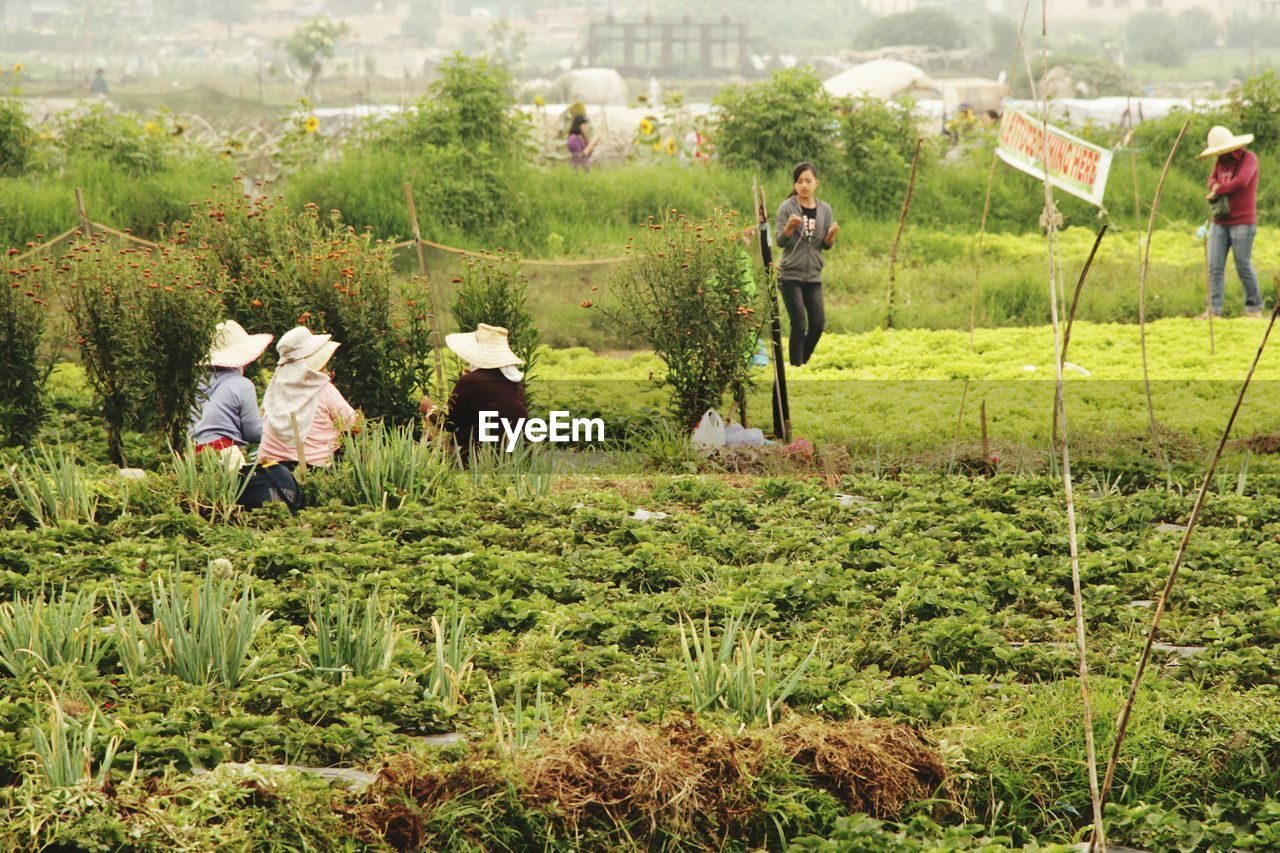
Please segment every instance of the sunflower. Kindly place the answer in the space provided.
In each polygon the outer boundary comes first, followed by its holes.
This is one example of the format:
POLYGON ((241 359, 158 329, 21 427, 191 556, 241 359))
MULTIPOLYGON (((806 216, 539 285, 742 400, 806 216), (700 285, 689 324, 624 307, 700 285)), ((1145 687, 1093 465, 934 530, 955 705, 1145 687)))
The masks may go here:
POLYGON ((144 125, 144 130, 146 133, 154 135, 159 133, 160 129, 159 125, 154 121, 147 121, 144 125))
POLYGON ((652 134, 654 130, 654 124, 647 118, 643 118, 639 124, 639 131, 641 135, 648 136, 652 134))
POLYGON ((314 133, 318 130, 320 122, 316 116, 312 115, 305 119, 304 128, 307 133, 314 133))
POLYGON ((676 149, 675 139, 674 136, 670 136, 665 140, 664 147, 665 153, 670 156, 674 156, 676 149))
POLYGON ((545 99, 540 95, 536 95, 533 100, 535 106, 540 107, 545 107, 546 103, 545 99))
POLYGON ((13 74, 21 74, 24 68, 24 64, 18 61, 13 67, 13 74))

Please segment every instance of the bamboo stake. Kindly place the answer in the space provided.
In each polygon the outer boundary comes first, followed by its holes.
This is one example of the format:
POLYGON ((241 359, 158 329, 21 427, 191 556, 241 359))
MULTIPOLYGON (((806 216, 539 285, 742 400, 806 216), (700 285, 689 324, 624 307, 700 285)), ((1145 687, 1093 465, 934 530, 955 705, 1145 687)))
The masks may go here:
POLYGON ((1146 304, 1146 287, 1149 265, 1150 245, 1163 188, 1170 166, 1190 123, 1190 119, 1186 119, 1183 124, 1166 160, 1152 201, 1146 235, 1144 243, 1139 285, 1139 322, 1140 344, 1145 394, 1149 417, 1149 424, 1158 459, 1163 464, 1167 464, 1159 438, 1149 377, 1148 358, 1145 336, 1146 304))
POLYGON ((130 242, 150 248, 156 249, 160 246, 153 242, 116 229, 97 222, 90 222, 89 225, 94 228, 130 242))
MULTIPOLYGON (((1135 702, 1137 691, 1149 660, 1152 648, 1168 601, 1187 551, 1191 535, 1199 519, 1213 477, 1256 369, 1280 312, 1280 299, 1275 306, 1266 330, 1242 385, 1217 447, 1206 471, 1168 576, 1156 604, 1154 616, 1124 705, 1117 720, 1116 737, 1108 763, 1102 789, 1102 797, 1104 803, 1112 785, 1120 751, 1135 702)), ((1094 849, 1096 840, 1090 844, 1090 852, 1094 849)), ((1280 276, 1275 281, 1280 287, 1280 276)))
MULTIPOLYGON (((1134 191, 1135 213, 1135 230, 1141 229, 1141 201, 1137 165, 1136 148, 1133 143, 1133 135, 1135 126, 1133 120, 1131 99, 1128 99, 1126 114, 1129 128, 1125 138, 1126 145, 1129 149, 1131 170, 1134 191)), ((1139 252, 1141 252, 1141 245, 1139 245, 1139 252)))
POLYGON ((431 286, 424 246, 420 231, 420 227, 410 183, 406 181, 403 186, 410 217, 421 278, 427 291, 429 304, 429 317, 432 334, 437 389, 437 393, 442 396, 447 393, 444 382, 442 353, 434 288, 431 286))
POLYGON ((82 228, 76 226, 52 239, 8 260, 10 264, 17 264, 32 256, 49 249, 71 237, 82 228))
POLYGON ((299 481, 305 478, 307 467, 303 437, 301 436, 296 413, 290 412, 290 419, 295 449, 297 457, 296 477, 299 481))
MULTIPOLYGON (((1046 96, 1042 101, 1043 116, 1042 151, 1044 170, 1045 217, 1047 229, 1051 315, 1055 353, 1056 392, 1057 404, 1060 413, 1062 476, 1067 516, 1073 598, 1086 751, 1093 818, 1094 838, 1099 840, 1105 848, 1102 819, 1102 803, 1099 790, 1088 675, 1087 648, 1080 575, 1077 532, 1065 409, 1062 348, 1063 343, 1059 336, 1058 300, 1054 266, 1057 217, 1048 170, 1048 105, 1046 96)), ((1047 76, 1047 0, 1042 0, 1042 39, 1041 50, 1042 72, 1047 76)))
POLYGON ((988 423, 987 419, 985 399, 980 402, 981 441, 984 466, 990 463, 991 459, 988 436, 988 423))
POLYGON ((953 456, 955 451, 954 448, 958 445, 965 406, 969 384, 969 380, 967 378, 964 382, 957 420, 954 438, 953 439, 953 456))
POLYGON ((989 212, 992 186, 998 158, 996 153, 993 149, 986 187, 982 214, 975 256, 975 268, 971 299, 971 305, 969 331, 969 340, 971 349, 975 348, 974 338, 976 322, 976 307, 980 282, 982 263, 982 253, 985 235, 985 230, 989 212))
POLYGON ((1208 323, 1211 352, 1211 355, 1215 354, 1215 345, 1213 321, 1211 277, 1209 261, 1209 243, 1212 221, 1206 221, 1204 242, 1204 260, 1206 295, 1206 315, 1208 323))
POLYGON ((891 249, 890 258, 889 280, 887 300, 886 328, 894 328, 894 308, 896 277, 896 266, 899 247, 908 214, 916 180, 923 139, 918 136, 913 156, 909 181, 899 219, 896 235, 891 249))
MULTIPOLYGON (((1075 289, 1062 339, 1062 349, 1060 357, 1065 367, 1068 347, 1082 289, 1085 281, 1104 235, 1108 229, 1108 225, 1104 223, 1097 234, 1094 244, 1082 270, 1075 289)), ((1055 395, 1053 421, 1051 435, 1051 440, 1056 441, 1059 411, 1058 401, 1055 395)))
POLYGON ((79 218, 81 223, 80 227, 86 237, 92 237, 92 227, 86 211, 86 207, 81 187, 76 187, 74 191, 79 218))

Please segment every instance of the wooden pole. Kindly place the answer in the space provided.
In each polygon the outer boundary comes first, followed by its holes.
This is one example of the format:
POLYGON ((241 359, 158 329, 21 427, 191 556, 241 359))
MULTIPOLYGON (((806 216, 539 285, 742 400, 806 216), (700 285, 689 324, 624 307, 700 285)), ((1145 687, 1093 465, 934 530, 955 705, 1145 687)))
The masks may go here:
POLYGON ((434 290, 430 281, 425 251, 411 185, 406 181, 403 186, 410 218, 421 279, 427 292, 429 305, 429 320, 431 328, 437 393, 442 398, 448 393, 445 387, 438 315, 434 290))
POLYGON ((1211 277, 1209 259, 1209 243, 1212 226, 1212 221, 1210 220, 1205 223, 1204 249, 1203 253, 1204 257, 1205 282, 1206 290, 1206 306, 1205 311, 1208 324, 1211 351, 1211 355, 1215 354, 1215 342, 1213 322, 1214 316, 1212 305, 1212 296, 1211 277))
POLYGON ((1190 119, 1186 119, 1183 124, 1166 160, 1152 201, 1143 252, 1139 283, 1139 322, 1140 344, 1145 394, 1149 416, 1149 425, 1157 456, 1161 463, 1167 464, 1159 439, 1150 384, 1147 352, 1145 336, 1146 304, 1146 287, 1149 265, 1150 245, 1163 188, 1171 164, 1190 123, 1190 119))
POLYGON ((86 207, 81 187, 76 187, 74 191, 79 218, 81 223, 80 227, 86 237, 92 237, 92 226, 86 211, 86 207))
POLYGON ((984 463, 984 468, 991 461, 988 434, 988 425, 985 401, 984 398, 980 403, 981 437, 982 451, 984 463))
MULTIPOLYGON (((1045 219, 1047 227, 1048 259, 1052 333, 1055 351, 1056 403, 1060 413, 1062 477, 1067 518, 1079 679, 1081 694, 1087 766, 1092 808, 1093 837, 1105 846, 1102 817, 1102 803, 1098 779, 1088 672, 1087 639, 1083 607, 1076 521, 1065 410, 1062 348, 1063 342, 1059 336, 1058 304, 1055 263, 1055 241, 1058 216, 1054 203, 1048 168, 1049 158, 1048 98, 1046 93, 1042 101, 1042 161, 1044 168, 1045 219)), ((1042 35, 1041 52, 1042 74, 1047 77, 1048 63, 1047 32, 1047 0, 1042 0, 1042 35)))
MULTIPOLYGON (((1060 358, 1064 367, 1066 362, 1067 352, 1080 297, 1083 286, 1104 235, 1108 229, 1108 225, 1104 223, 1097 234, 1094 244, 1079 277, 1072 300, 1063 336, 1060 358)), ((1056 442, 1058 423, 1059 409, 1057 397, 1055 395, 1051 441, 1056 442)))
POLYGON ((908 185, 899 219, 897 230, 890 254, 890 262, 887 298, 886 328, 894 328, 894 319, 897 259, 901 238, 909 211, 915 184, 923 141, 923 137, 918 137, 916 143, 908 185))
MULTIPOLYGON (((1162 618, 1187 550, 1190 538, 1200 516, 1210 485, 1250 383, 1280 312, 1280 299, 1275 306, 1266 330, 1242 385, 1215 452, 1207 468, 1189 518, 1181 538, 1180 545, 1161 593, 1156 602, 1155 613, 1125 703, 1117 720, 1116 737, 1108 763, 1101 793, 1104 804, 1114 780, 1115 769, 1142 677, 1143 677, 1162 618)), ((1091 852, 1099 841, 1096 836, 1088 848, 1091 852)), ((1280 286, 1280 277, 1275 282, 1280 286)))
POLYGON ((777 288, 777 279, 773 262, 772 245, 769 234, 769 218, 764 192, 757 178, 753 176, 753 200, 755 207, 762 260, 765 270, 772 316, 770 327, 772 347, 774 380, 772 393, 774 434, 788 444, 791 439, 791 430, 785 370, 785 355, 783 350, 777 288))

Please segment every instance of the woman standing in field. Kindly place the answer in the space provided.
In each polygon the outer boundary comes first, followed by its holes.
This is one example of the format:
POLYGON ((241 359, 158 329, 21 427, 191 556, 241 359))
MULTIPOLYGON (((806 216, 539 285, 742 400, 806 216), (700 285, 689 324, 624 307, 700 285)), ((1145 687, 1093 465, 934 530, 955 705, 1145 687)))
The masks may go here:
POLYGON ((586 127, 589 123, 588 117, 580 114, 573 117, 567 141, 567 146, 570 153, 571 163, 575 169, 580 169, 584 172, 590 172, 590 160, 598 140, 587 140, 586 127))
POLYGON ((792 366, 802 366, 809 360, 823 331, 825 322, 821 275, 824 262, 823 251, 832 247, 839 230, 829 204, 817 199, 816 192, 819 185, 816 168, 812 162, 802 161, 793 168, 793 192, 779 207, 776 219, 777 243, 784 253, 779 267, 780 289, 790 324, 789 359, 792 366))

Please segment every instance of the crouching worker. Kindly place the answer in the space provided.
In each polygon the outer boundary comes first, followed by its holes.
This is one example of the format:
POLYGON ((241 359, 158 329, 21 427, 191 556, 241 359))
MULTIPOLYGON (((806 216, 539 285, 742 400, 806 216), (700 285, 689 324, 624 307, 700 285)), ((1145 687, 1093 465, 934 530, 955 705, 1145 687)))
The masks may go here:
POLYGON ((239 469, 241 477, 248 480, 237 504, 247 509, 257 508, 270 501, 284 502, 293 513, 300 507, 300 498, 297 486, 288 470, 267 462, 255 466, 248 463, 245 451, 262 440, 263 426, 254 383, 244 375, 245 368, 259 358, 273 339, 271 334, 248 334, 236 321, 228 320, 218 324, 209 356, 210 375, 200 386, 198 396, 199 406, 194 412, 189 434, 196 453, 218 453, 228 468, 239 469))
MULTIPOLYGON (((524 363, 510 348, 507 329, 481 323, 475 332, 446 335, 446 344, 468 366, 453 388, 443 420, 445 429, 450 433, 464 465, 468 463, 472 446, 479 442, 481 413, 513 423, 528 415, 520 366, 524 363)), ((427 397, 423 397, 420 406, 429 423, 435 424, 441 418, 436 405, 427 397)))
POLYGON ((332 464, 343 433, 354 428, 358 419, 357 413, 333 384, 331 374, 325 371, 326 365, 339 346, 328 334, 315 334, 300 325, 282 335, 277 344, 279 363, 264 395, 263 406, 265 423, 258 457, 264 461, 274 461, 291 471, 297 466, 301 454, 307 466, 328 466, 332 464))

